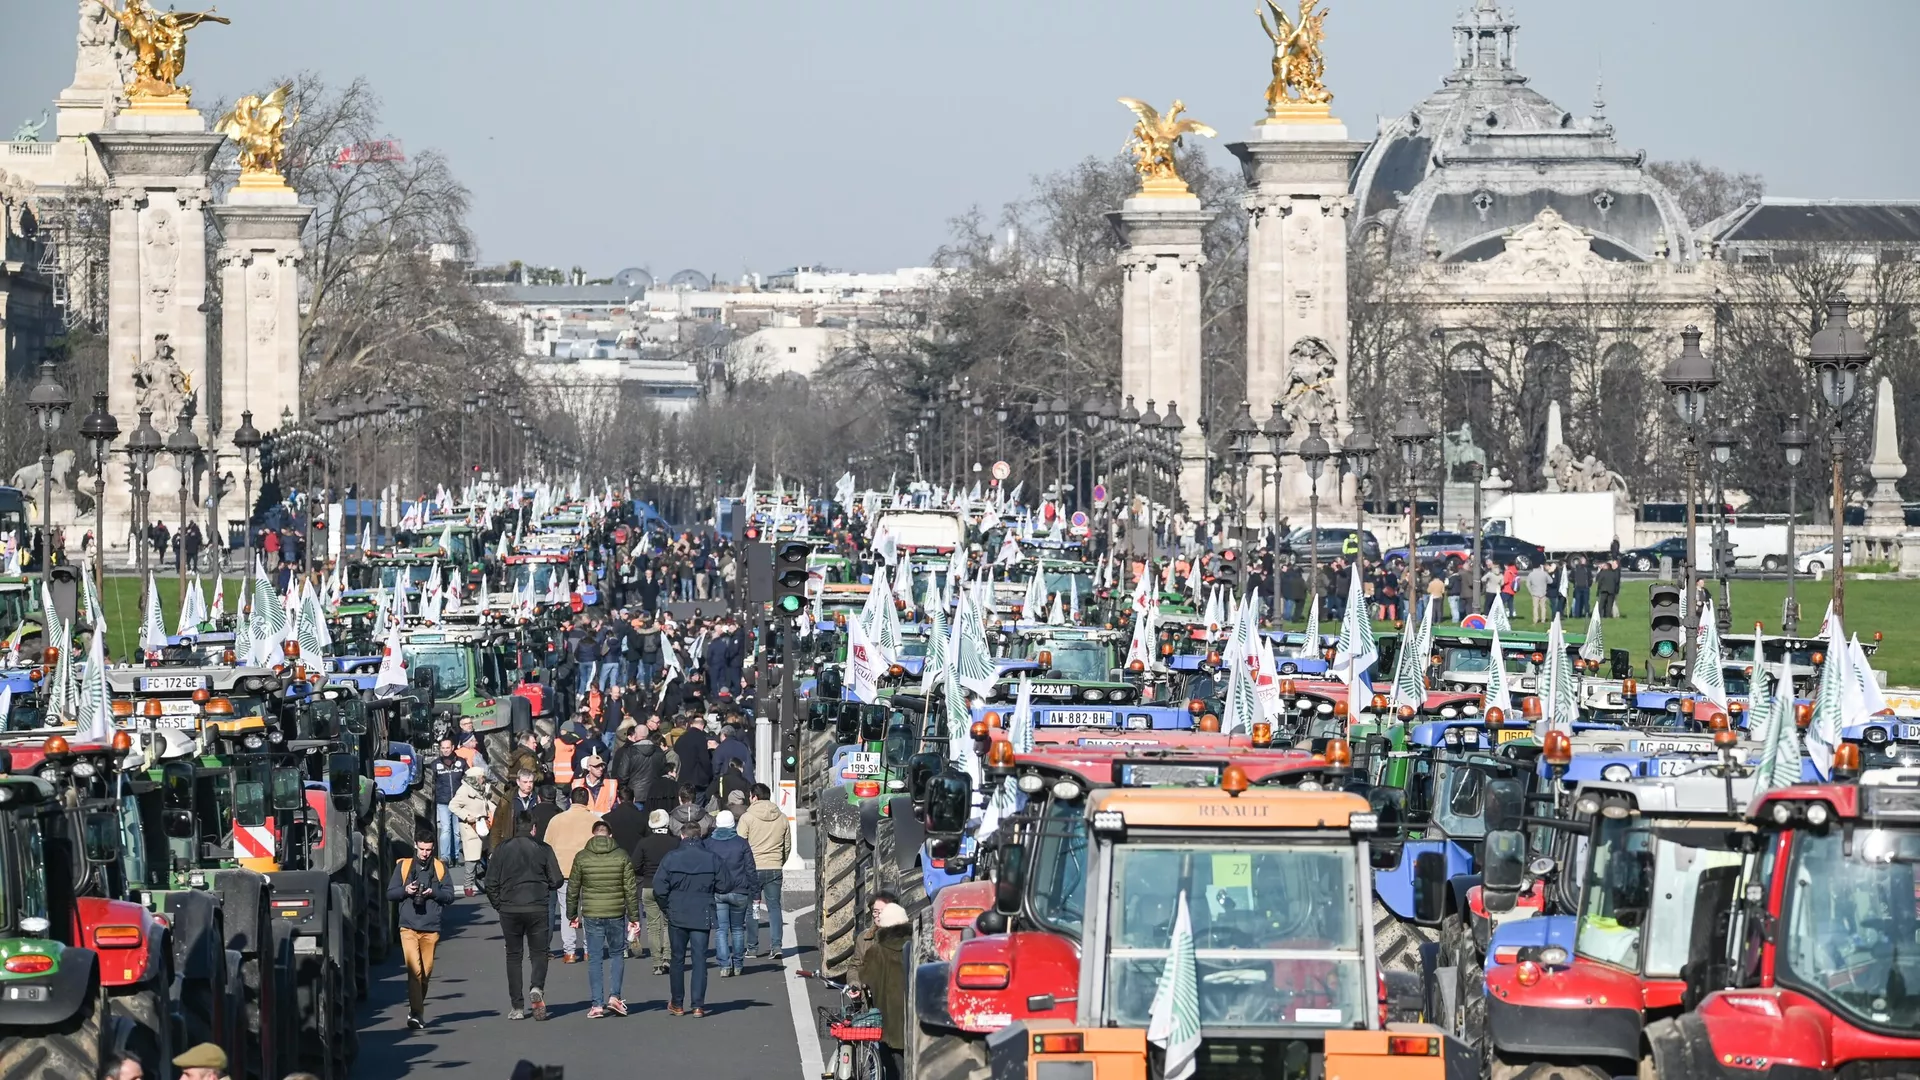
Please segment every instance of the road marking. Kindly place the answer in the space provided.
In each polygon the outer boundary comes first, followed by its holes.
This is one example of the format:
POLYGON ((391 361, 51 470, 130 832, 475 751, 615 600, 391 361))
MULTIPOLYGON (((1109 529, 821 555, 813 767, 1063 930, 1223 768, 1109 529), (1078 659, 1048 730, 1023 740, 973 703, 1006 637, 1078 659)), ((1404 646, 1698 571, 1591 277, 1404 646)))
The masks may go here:
POLYGON ((796 921, 800 916, 813 912, 814 906, 783 911, 783 942, 786 947, 782 963, 787 974, 786 987, 799 1054, 803 1080, 818 1080, 825 1073, 825 1064, 813 1011, 804 982, 796 974, 800 969, 796 921))

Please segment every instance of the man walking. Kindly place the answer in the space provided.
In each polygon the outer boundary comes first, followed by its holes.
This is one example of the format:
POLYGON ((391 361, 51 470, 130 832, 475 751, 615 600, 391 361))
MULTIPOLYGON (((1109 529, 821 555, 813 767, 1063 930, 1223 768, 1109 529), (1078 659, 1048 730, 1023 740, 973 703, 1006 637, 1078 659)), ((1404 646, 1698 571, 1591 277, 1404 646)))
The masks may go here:
POLYGON ((752 802, 739 820, 737 829, 752 851, 758 882, 748 890, 749 905, 756 894, 763 897, 768 912, 768 945, 763 954, 758 947, 758 925, 749 912, 746 922, 746 954, 776 958, 783 955, 783 922, 782 907, 783 867, 790 854, 791 840, 788 819, 772 799, 768 785, 755 783, 751 790, 752 802))
POLYGON ((498 913, 505 944, 510 1005, 509 1021, 525 1018, 521 979, 521 960, 523 949, 531 958, 530 994, 535 1021, 547 1020, 544 990, 550 948, 549 899, 565 880, 552 849, 534 839, 534 823, 528 816, 517 821, 514 835, 500 844, 490 856, 486 887, 489 900, 498 913))
MULTIPOLYGON (((648 831, 629 851, 641 897, 647 938, 653 961, 653 972, 657 975, 667 974, 668 923, 655 891, 656 872, 667 854, 677 848, 680 842, 672 827, 672 821, 666 809, 654 809, 648 817, 648 831)), ((637 941, 629 954, 637 958, 639 954, 637 941)))
MULTIPOLYGON (((568 886, 564 882, 571 877, 572 864, 593 834, 593 826, 601 817, 587 806, 587 794, 582 788, 574 788, 569 792, 570 806, 549 823, 543 834, 557 861, 563 881, 556 898, 556 908, 572 909, 568 886)), ((561 960, 568 964, 580 962, 585 955, 570 921, 561 921, 561 960)))
POLYGON ((746 925, 751 908, 751 893, 759 885, 754 856, 746 841, 740 837, 735 828, 736 818, 731 810, 722 810, 716 816, 714 830, 704 844, 722 863, 733 887, 717 891, 715 899, 715 919, 717 938, 714 944, 715 957, 722 978, 742 974, 746 947, 746 925))
POLYGON ((462 783, 469 762, 457 754, 455 741, 450 737, 439 740, 439 754, 433 762, 433 769, 436 834, 439 850, 447 860, 458 861, 460 853, 457 842, 456 821, 450 807, 462 783))
POLYGON ((1569 574, 1571 591, 1571 607, 1570 616, 1575 619, 1583 619, 1588 618, 1591 588, 1593 583, 1593 567, 1584 556, 1575 556, 1572 560, 1569 574))
POLYGON ((716 894, 733 892, 735 885, 722 861, 700 844, 699 826, 690 824, 682 827, 682 844, 663 859, 655 875, 655 895, 669 920, 669 1015, 684 1015, 689 1004, 694 1017, 705 1017, 706 957, 709 936, 714 924, 716 894), (686 986, 685 970, 691 966, 691 984, 686 986))
POLYGON ((1600 615, 1604 620, 1617 617, 1617 598, 1620 588, 1620 573, 1617 561, 1609 559, 1595 576, 1595 584, 1600 615))
POLYGON ((425 1027, 423 1013, 425 1000, 433 969, 443 909, 454 902, 453 883, 444 863, 436 857, 434 841, 430 835, 419 835, 416 840, 415 856, 398 860, 387 894, 387 900, 398 905, 401 947, 408 974, 409 1028, 419 1030, 425 1027))
POLYGON ((1525 586, 1530 598, 1530 610, 1531 622, 1542 623, 1549 619, 1549 576, 1545 565, 1536 565, 1529 570, 1525 578, 1525 586))
POLYGON ((518 834, 521 821, 531 823, 539 802, 535 792, 536 773, 522 769, 515 774, 515 790, 502 798, 496 805, 488 830, 488 849, 497 848, 518 834))
POLYGON ((592 823, 593 835, 574 859, 567 886, 567 917, 572 927, 585 933, 589 968, 588 976, 591 1001, 588 1018, 602 1018, 608 1011, 623 1017, 629 1012, 621 996, 629 928, 637 930, 640 915, 636 881, 630 857, 615 844, 607 821, 603 818, 592 823), (603 964, 610 962, 610 976, 603 981, 603 964))
POLYGON ((672 750, 678 762, 681 784, 693 789, 697 797, 703 798, 714 777, 713 743, 705 729, 706 722, 703 715, 695 713, 689 720, 687 729, 674 744, 672 750))

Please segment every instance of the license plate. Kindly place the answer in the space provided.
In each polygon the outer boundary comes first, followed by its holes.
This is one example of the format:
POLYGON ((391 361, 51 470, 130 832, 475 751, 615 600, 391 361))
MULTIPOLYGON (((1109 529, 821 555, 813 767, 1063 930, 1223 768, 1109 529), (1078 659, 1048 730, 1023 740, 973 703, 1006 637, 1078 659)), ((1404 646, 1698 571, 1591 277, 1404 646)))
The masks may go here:
POLYGON ((1509 728, 1495 729, 1495 743, 1502 745, 1511 742, 1530 738, 1533 734, 1532 728, 1509 728))
POLYGON ((14 986, 6 988, 5 999, 11 1001, 41 1002, 50 999, 50 988, 46 986, 34 985, 27 986, 14 986))
POLYGON ((1031 689, 1032 695, 1050 697, 1071 697, 1073 693, 1073 686, 1058 684, 1032 684, 1031 689))
POLYGON ((847 755, 842 771, 858 776, 877 776, 882 770, 881 757, 880 753, 863 751, 847 755))
POLYGON ((1700 763, 1696 761, 1665 759, 1659 759, 1656 763, 1657 776, 1673 776, 1687 773, 1700 768, 1700 763))
POLYGON ((190 716, 197 715, 199 711, 199 705, 191 699, 161 699, 161 711, 163 716, 190 716))
POLYGON ((1629 752, 1644 754, 1693 754, 1710 755, 1716 753, 1715 749, 1710 743, 1693 741, 1636 739, 1629 742, 1629 752))
POLYGON ((189 715, 175 715, 177 716, 139 717, 136 726, 140 730, 153 730, 166 729, 187 730, 197 728, 197 717, 189 715))
POLYGON ((1920 741, 1920 723, 1906 723, 1900 725, 1898 739, 1905 741, 1920 741))
POLYGON ((137 688, 142 691, 190 691, 207 687, 207 677, 203 675, 160 675, 140 677, 137 681, 137 688))
POLYGON ((1047 724, 1052 725, 1109 726, 1114 722, 1115 713, 1109 710, 1068 710, 1056 709, 1047 713, 1047 724))

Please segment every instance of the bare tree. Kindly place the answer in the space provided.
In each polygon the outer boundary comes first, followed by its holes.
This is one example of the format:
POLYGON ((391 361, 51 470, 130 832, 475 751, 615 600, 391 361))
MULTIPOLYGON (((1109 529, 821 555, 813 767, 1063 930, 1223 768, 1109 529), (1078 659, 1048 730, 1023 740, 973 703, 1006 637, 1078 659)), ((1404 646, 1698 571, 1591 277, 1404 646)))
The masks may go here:
POLYGON ((1673 192, 1690 225, 1697 227, 1737 208, 1748 200, 1761 198, 1765 191, 1765 179, 1758 173, 1732 173, 1696 159, 1648 162, 1647 171, 1673 192))

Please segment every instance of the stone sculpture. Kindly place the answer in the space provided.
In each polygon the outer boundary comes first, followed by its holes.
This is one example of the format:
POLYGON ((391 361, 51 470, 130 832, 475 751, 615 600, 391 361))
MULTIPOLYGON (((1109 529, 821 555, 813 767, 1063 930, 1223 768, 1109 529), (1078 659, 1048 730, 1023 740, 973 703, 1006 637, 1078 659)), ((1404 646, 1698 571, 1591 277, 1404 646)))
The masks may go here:
POLYGON ((1144 101, 1123 97, 1118 100, 1135 113, 1138 119, 1125 146, 1126 151, 1133 155, 1135 168, 1141 179, 1143 193, 1184 194, 1189 190, 1178 172, 1173 151, 1187 133, 1213 138, 1217 133, 1208 125, 1179 115, 1185 110, 1184 102, 1176 99, 1166 114, 1162 115, 1144 101))

